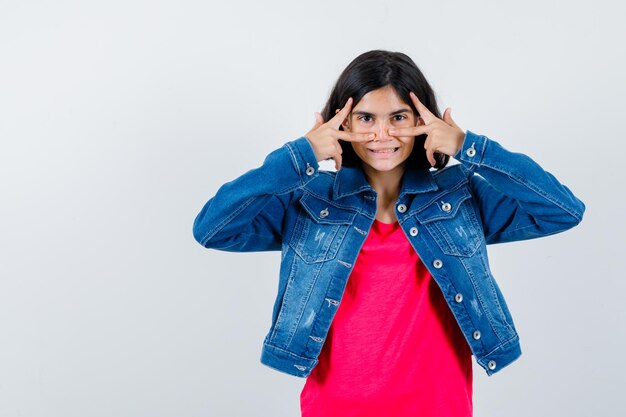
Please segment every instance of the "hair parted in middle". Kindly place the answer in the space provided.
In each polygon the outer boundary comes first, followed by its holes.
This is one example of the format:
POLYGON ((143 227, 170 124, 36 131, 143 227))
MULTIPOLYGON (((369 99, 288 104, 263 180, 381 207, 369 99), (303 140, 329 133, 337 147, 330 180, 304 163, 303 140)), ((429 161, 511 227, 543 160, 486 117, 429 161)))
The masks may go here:
MULTIPOLYGON (((409 105, 417 118, 419 114, 412 101, 409 94, 412 90, 421 102, 437 117, 441 119, 434 92, 424 76, 413 60, 404 53, 381 50, 373 50, 364 53, 355 58, 344 70, 339 77, 322 111, 322 115, 325 121, 330 120, 335 114, 335 110, 343 108, 349 98, 353 98, 352 109, 369 92, 387 86, 391 86, 402 100, 409 105)), ((426 135, 416 136, 412 152, 406 162, 414 167, 427 169, 431 167, 423 147, 426 135)), ((360 160, 349 142, 339 141, 342 148, 342 165, 348 167, 360 165, 360 160)), ((449 156, 441 153, 434 153, 436 163, 434 167, 438 169, 445 167, 449 160, 449 156)))

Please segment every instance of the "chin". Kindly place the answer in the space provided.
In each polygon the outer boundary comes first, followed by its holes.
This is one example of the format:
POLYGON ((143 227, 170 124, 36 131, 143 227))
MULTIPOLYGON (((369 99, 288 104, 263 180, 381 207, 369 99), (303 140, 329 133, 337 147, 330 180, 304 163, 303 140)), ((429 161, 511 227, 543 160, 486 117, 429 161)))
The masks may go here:
POLYGON ((404 165, 404 161, 400 162, 394 161, 362 161, 366 164, 373 169, 380 172, 386 172, 391 171, 395 169, 402 168, 404 165))

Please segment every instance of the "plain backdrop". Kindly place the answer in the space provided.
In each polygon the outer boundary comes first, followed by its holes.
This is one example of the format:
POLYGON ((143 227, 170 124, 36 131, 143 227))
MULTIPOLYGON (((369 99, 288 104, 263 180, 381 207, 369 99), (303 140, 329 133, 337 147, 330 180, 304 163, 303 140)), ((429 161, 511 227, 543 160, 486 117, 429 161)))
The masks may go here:
POLYGON ((624 172, 625 6, 618 1, 346 1, 64 1, 1 0, 0 11, 0 417, 251 416, 297 416, 303 380, 265 367, 259 361, 262 342, 268 330, 278 281, 279 252, 236 254, 203 249, 192 237, 191 228, 196 214, 221 184, 260 164, 269 152, 308 132, 341 70, 360 53, 377 48, 404 52, 413 58, 434 87, 442 110, 450 106, 461 128, 494 138, 510 150, 527 153, 576 193, 588 206, 583 222, 568 232, 541 239, 489 247, 492 269, 508 301, 522 340, 523 357, 490 378, 475 365, 475 416, 612 416, 622 413, 626 379, 626 284, 623 270, 625 225, 624 172))

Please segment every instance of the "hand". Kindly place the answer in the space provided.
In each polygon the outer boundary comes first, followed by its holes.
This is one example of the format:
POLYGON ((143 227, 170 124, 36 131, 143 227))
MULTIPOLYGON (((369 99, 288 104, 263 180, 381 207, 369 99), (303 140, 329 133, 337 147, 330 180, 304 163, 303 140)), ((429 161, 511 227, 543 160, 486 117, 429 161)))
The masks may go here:
POLYGON ((342 150, 338 140, 365 142, 374 139, 375 135, 371 133, 355 133, 338 130, 350 112, 353 98, 349 98, 344 107, 336 113, 334 117, 325 123, 320 113, 315 112, 316 121, 313 127, 305 136, 311 144, 318 162, 327 159, 335 159, 335 168, 339 171, 342 161, 342 150))
POLYGON ((463 145, 465 134, 461 128, 455 123, 451 116, 451 109, 448 108, 444 111, 443 120, 436 117, 427 107, 422 104, 414 93, 410 91, 410 96, 418 112, 423 123, 414 127, 400 128, 390 128, 389 134, 395 136, 415 136, 427 134, 427 138, 424 144, 427 158, 432 167, 437 163, 434 157, 435 152, 442 153, 453 157, 463 145))

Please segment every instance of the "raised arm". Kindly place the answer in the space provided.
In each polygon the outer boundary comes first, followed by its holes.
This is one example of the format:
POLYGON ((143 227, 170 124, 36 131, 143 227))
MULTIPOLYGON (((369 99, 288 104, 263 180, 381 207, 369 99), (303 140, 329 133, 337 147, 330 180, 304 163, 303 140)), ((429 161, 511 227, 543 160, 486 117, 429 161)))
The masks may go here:
POLYGON ((284 216, 294 190, 301 188, 318 175, 319 161, 333 157, 338 170, 341 166, 341 148, 337 140, 354 141, 369 141, 368 135, 346 132, 339 130, 340 125, 350 112, 352 99, 348 99, 343 108, 332 118, 325 123, 320 114, 316 114, 316 121, 312 129, 304 136, 287 144, 268 155, 261 167, 249 171, 238 178, 220 187, 215 196, 208 201, 195 219, 193 230, 195 239, 205 247, 231 251, 257 251, 280 250, 282 241, 282 225, 284 216))
POLYGON ((318 174, 318 165, 312 148, 306 138, 300 138, 286 144, 268 155, 260 167, 250 170, 236 179, 221 186, 214 197, 210 198, 195 219, 193 226, 193 234, 196 240, 205 247, 229 251, 256 251, 279 250, 282 242, 282 220, 292 191, 304 186, 318 174))
POLYGON ((562 232, 580 223, 585 209, 584 203, 579 199, 564 185, 527 155, 508 151, 495 141, 468 131, 464 132, 452 119, 450 109, 445 110, 443 120, 438 118, 420 102, 415 94, 410 94, 424 124, 413 127, 390 130, 390 134, 402 136, 427 134, 425 145, 428 160, 434 165, 434 153, 438 152, 453 156, 469 170, 471 187, 478 206, 485 233, 487 243, 498 243, 536 238, 562 232))
POLYGON ((460 161, 470 170, 470 183, 473 193, 478 204, 484 227, 487 244, 530 239, 554 234, 570 229, 581 222, 585 208, 584 203, 573 194, 569 188, 559 182, 550 172, 546 171, 527 155, 509 151, 492 139, 467 131, 462 147, 454 157, 460 161))

